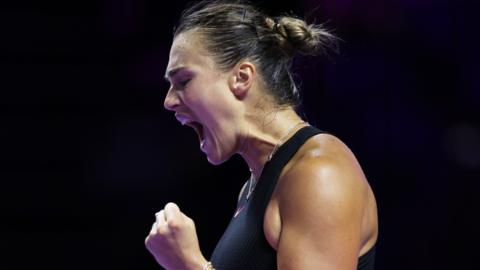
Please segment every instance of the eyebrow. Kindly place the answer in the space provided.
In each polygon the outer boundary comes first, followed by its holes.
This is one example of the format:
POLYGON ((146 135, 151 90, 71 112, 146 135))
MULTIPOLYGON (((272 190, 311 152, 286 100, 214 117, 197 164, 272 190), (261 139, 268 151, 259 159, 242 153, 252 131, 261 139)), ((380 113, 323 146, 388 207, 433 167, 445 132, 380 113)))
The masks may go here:
POLYGON ((167 72, 164 76, 165 80, 169 81, 169 78, 173 77, 177 73, 181 70, 187 68, 183 66, 179 66, 181 67, 176 67, 171 69, 168 71, 167 72))

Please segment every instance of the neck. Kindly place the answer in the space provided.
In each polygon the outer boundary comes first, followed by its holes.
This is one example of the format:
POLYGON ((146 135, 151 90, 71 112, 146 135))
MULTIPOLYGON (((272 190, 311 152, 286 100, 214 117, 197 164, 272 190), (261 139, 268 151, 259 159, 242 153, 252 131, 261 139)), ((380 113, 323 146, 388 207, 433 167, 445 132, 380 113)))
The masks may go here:
POLYGON ((246 162, 252 172, 255 179, 259 179, 264 166, 275 147, 278 147, 292 136, 294 135, 296 131, 306 125, 303 121, 292 108, 288 108, 274 112, 273 114, 272 119, 262 119, 266 121, 258 121, 258 119, 249 123, 249 129, 243 140, 242 146, 238 152, 246 162))

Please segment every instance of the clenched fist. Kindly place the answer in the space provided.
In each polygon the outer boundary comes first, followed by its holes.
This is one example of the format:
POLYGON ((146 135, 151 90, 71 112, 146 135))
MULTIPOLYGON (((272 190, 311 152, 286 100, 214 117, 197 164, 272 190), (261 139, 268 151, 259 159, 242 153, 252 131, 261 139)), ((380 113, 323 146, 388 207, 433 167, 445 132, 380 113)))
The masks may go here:
POLYGON ((201 253, 193 220, 182 213, 177 205, 173 203, 168 203, 163 209, 155 214, 156 220, 149 234, 144 241, 147 248, 159 264, 168 270, 201 269, 207 262, 201 253))

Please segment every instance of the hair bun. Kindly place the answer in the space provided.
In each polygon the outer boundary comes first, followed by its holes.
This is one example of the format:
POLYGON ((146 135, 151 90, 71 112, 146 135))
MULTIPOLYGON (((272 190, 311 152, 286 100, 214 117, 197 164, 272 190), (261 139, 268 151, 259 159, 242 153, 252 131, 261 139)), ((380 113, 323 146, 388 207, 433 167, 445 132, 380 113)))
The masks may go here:
POLYGON ((286 54, 293 57, 294 54, 298 52, 305 55, 315 55, 324 54, 329 50, 338 51, 338 43, 337 45, 338 38, 325 29, 322 25, 312 24, 307 24, 304 20, 288 16, 283 16, 275 20, 268 18, 266 20, 267 26, 273 31, 282 50, 286 54))

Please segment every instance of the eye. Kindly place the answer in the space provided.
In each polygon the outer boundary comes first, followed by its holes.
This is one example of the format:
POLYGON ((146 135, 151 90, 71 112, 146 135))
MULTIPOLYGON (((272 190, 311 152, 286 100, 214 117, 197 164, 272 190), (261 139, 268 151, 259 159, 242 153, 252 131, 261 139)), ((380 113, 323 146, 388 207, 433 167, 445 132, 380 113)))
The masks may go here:
POLYGON ((179 81, 179 84, 184 87, 187 85, 190 80, 191 79, 187 79, 179 81))
POLYGON ((179 89, 184 89, 188 83, 191 79, 189 78, 190 79, 186 79, 178 80, 176 83, 176 88, 179 89))

